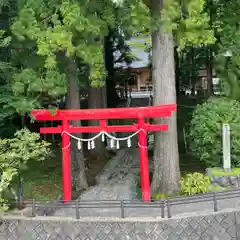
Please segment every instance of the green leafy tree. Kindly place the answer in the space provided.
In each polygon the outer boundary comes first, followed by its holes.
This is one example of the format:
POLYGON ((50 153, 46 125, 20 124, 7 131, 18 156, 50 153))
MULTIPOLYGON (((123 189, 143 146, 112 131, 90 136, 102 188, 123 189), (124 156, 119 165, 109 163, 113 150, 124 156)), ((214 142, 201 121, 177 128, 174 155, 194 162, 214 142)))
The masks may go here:
MULTIPOLYGON (((23 112, 25 112, 37 107, 42 107, 48 98, 48 102, 65 95, 67 92, 67 104, 68 108, 80 108, 79 83, 79 77, 84 75, 81 67, 87 64, 90 67, 88 73, 91 80, 90 85, 96 87, 100 87, 104 85, 105 73, 103 51, 103 36, 107 34, 109 26, 113 25, 115 20, 112 9, 113 5, 107 1, 90 1, 82 3, 69 1, 49 1, 39 2, 25 1, 17 8, 17 16, 13 19, 11 27, 12 42, 12 46, 23 50, 12 55, 12 64, 17 65, 10 83, 12 92, 18 97, 15 107, 23 112)), ((73 182, 77 189, 87 188, 83 153, 77 150, 75 144, 72 146, 73 178, 73 182)), ((79 126, 80 121, 72 123, 79 126)), ((88 78, 88 74, 84 80, 88 78)))
MULTIPOLYGON (((175 65, 177 65, 175 68, 176 77, 176 81, 179 81, 179 88, 187 88, 192 87, 196 84, 199 79, 199 70, 205 65, 206 59, 205 48, 203 47, 198 48, 193 46, 189 47, 187 47, 183 50, 181 52, 175 51, 175 58, 174 56, 175 61, 175 65)), ((181 89, 176 89, 179 90, 181 89)))

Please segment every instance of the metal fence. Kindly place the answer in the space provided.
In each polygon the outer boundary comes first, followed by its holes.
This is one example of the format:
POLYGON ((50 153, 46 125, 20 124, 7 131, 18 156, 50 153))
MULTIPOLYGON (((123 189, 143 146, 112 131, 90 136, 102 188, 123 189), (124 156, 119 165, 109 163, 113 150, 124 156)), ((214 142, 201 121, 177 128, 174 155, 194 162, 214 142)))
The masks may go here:
MULTIPOLYGON (((165 199, 159 200, 153 200, 150 202, 144 202, 140 200, 133 201, 127 200, 107 200, 97 201, 78 200, 65 202, 61 200, 57 200, 44 202, 37 201, 36 199, 29 201, 24 202, 25 207, 31 208, 31 216, 35 217, 37 212, 41 211, 40 215, 51 215, 55 211, 59 209, 65 208, 69 208, 74 209, 76 219, 79 219, 81 216, 81 209, 119 209, 120 213, 119 217, 125 218, 125 214, 128 209, 136 209, 149 208, 159 209, 159 217, 164 218, 172 218, 172 210, 174 206, 188 205, 196 203, 208 203, 212 204, 212 209, 214 212, 218 212, 220 207, 219 206, 221 201, 224 200, 224 204, 228 200, 232 199, 237 200, 240 196, 240 189, 234 190, 221 191, 210 193, 198 195, 190 196, 181 196, 174 198, 165 199)), ((151 214, 148 216, 151 217, 151 214)), ((205 210, 204 208, 201 210, 205 210)))

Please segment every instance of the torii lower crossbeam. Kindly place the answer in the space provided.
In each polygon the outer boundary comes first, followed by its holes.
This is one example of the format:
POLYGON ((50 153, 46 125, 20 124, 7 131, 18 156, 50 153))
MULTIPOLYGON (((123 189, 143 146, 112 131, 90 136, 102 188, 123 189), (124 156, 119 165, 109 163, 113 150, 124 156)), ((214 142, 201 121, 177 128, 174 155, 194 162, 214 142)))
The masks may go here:
POLYGON ((146 133, 156 131, 168 131, 168 124, 159 124, 153 125, 145 122, 145 118, 162 118, 171 117, 172 112, 176 110, 176 104, 166 105, 148 107, 132 108, 97 109, 79 110, 58 110, 54 116, 47 110, 33 110, 31 114, 35 117, 37 121, 62 121, 62 125, 57 127, 47 127, 39 129, 41 134, 62 134, 62 155, 63 187, 63 197, 64 201, 68 201, 72 199, 71 192, 71 170, 70 147, 70 138, 69 134, 80 133, 98 133, 103 131, 106 132, 135 132, 139 131, 138 136, 138 141, 140 156, 140 170, 142 194, 142 199, 145 201, 150 201, 150 185, 149 172, 148 159, 147 138, 146 133), (119 126, 107 126, 106 122, 109 119, 137 119, 137 124, 119 126), (77 127, 71 126, 69 122, 73 120, 99 120, 99 126, 77 127))

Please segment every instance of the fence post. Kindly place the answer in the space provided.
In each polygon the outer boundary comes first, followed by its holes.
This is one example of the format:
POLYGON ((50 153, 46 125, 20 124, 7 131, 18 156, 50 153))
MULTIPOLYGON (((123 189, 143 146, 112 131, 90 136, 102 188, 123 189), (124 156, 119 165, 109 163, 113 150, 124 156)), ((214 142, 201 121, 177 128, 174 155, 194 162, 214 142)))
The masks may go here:
POLYGON ((168 218, 169 218, 173 217, 171 215, 171 205, 170 200, 167 200, 167 206, 168 218))
POLYGON ((36 216, 35 213, 36 204, 35 199, 32 199, 32 217, 35 217, 36 216))
POLYGON ((240 178, 238 174, 236 177, 237 182, 236 180, 236 187, 239 188, 239 184, 240 178))
POLYGON ((121 200, 121 218, 125 218, 124 211, 124 200, 121 200))
POLYGON ((223 124, 222 129, 222 137, 223 155, 223 169, 226 171, 230 171, 231 169, 231 154, 230 137, 230 128, 229 124, 223 124))
POLYGON ((19 172, 18 179, 18 189, 17 196, 18 206, 19 210, 22 210, 23 208, 23 187, 21 174, 19 172))
POLYGON ((79 205, 79 199, 77 199, 76 202, 76 207, 75 205, 76 209, 76 219, 79 219, 80 218, 79 205))
POLYGON ((161 218, 165 218, 165 200, 161 200, 160 205, 161 203, 161 218))
POLYGON ((217 212, 218 211, 218 207, 216 194, 214 191, 213 195, 214 207, 214 212, 217 212))

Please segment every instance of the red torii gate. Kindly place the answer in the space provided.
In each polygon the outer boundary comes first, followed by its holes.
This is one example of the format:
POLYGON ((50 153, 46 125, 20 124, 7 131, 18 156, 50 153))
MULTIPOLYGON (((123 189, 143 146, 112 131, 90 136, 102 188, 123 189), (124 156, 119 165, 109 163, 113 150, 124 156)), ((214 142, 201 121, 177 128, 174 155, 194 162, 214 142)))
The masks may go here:
POLYGON ((142 199, 145 201, 150 201, 150 185, 149 174, 147 140, 146 133, 156 131, 168 131, 168 124, 150 124, 145 122, 145 118, 162 118, 171 117, 172 112, 176 111, 176 104, 172 104, 166 105, 145 107, 129 108, 97 109, 77 110, 58 110, 54 116, 47 109, 34 110, 30 113, 38 121, 61 121, 63 125, 56 127, 46 127, 40 128, 40 133, 45 134, 53 134, 55 133, 62 134, 62 169, 63 175, 62 179, 63 187, 63 200, 67 201, 71 200, 71 170, 70 147, 70 134, 75 133, 123 132, 135 132, 139 131, 138 134, 140 158, 140 170, 142 194, 142 199), (137 119, 139 123, 131 125, 125 125, 107 126, 106 121, 109 119, 137 119), (99 126, 75 127, 70 125, 71 120, 99 120, 99 126))

